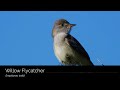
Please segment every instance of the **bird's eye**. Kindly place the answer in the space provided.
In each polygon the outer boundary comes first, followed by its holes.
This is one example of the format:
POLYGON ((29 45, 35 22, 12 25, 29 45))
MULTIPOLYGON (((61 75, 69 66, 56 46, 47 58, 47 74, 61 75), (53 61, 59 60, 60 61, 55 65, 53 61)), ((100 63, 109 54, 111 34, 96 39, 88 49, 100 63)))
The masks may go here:
POLYGON ((64 26, 64 24, 61 24, 61 26, 64 26))

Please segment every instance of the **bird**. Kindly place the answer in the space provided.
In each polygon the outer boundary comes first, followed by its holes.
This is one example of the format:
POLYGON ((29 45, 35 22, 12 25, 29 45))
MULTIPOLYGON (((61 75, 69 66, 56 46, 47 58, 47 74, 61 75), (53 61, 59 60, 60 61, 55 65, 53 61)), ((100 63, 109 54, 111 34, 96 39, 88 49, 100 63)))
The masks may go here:
POLYGON ((70 24, 67 20, 62 18, 63 19, 59 19, 55 21, 52 31, 53 45, 54 53, 60 63, 63 65, 70 66, 68 65, 72 66, 70 65, 77 66, 94 66, 94 64, 92 63, 88 54, 81 44, 80 44, 78 40, 73 37, 70 33, 73 26, 76 26, 76 24, 70 24))

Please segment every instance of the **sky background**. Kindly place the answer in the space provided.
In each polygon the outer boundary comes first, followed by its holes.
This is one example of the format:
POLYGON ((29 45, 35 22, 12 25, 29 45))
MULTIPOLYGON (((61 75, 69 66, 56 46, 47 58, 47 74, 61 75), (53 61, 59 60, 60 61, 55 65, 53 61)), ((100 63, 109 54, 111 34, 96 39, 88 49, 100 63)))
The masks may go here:
POLYGON ((0 65, 60 65, 60 64, 57 58, 55 57, 53 49, 53 40, 51 34, 54 23, 57 20, 63 18, 67 20, 71 23, 76 25, 76 26, 72 28, 71 33, 83 46, 88 53, 90 57, 90 58, 94 65, 101 65, 100 61, 105 65, 120 65, 120 11, 0 11, 0 65))

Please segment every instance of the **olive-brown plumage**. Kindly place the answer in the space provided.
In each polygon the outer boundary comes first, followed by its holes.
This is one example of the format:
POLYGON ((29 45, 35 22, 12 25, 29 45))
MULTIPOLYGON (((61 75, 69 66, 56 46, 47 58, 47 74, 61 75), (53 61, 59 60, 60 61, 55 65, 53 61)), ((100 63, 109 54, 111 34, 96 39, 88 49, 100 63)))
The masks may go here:
POLYGON ((93 66, 93 63, 92 63, 88 54, 81 44, 72 36, 70 34, 71 29, 74 25, 75 27, 75 24, 70 24, 67 20, 63 19, 60 19, 56 21, 53 28, 52 32, 52 36, 54 41, 54 52, 56 56, 61 63, 65 65, 74 65, 89 66, 93 66))

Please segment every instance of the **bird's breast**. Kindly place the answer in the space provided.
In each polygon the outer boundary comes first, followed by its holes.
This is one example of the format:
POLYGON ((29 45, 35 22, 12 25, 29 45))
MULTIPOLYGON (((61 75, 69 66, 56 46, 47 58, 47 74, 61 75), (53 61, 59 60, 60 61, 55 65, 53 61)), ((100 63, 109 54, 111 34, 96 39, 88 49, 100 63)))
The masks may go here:
POLYGON ((56 57, 61 61, 59 62, 64 61, 65 61, 66 57, 66 56, 69 52, 69 54, 72 52, 69 47, 66 47, 65 43, 61 44, 54 44, 54 50, 56 57))
POLYGON ((61 33, 57 34, 54 38, 54 51, 56 56, 59 60, 61 63, 61 60, 65 60, 65 56, 67 52, 66 48, 67 49, 65 46, 66 46, 64 39, 65 41, 66 34, 64 33, 61 33))
POLYGON ((54 37, 54 51, 56 56, 60 62, 72 63, 73 64, 78 63, 78 59, 79 60, 81 56, 78 54, 80 53, 78 53, 71 47, 65 42, 65 36, 66 38, 65 34, 61 34, 63 33, 60 34, 54 37))

